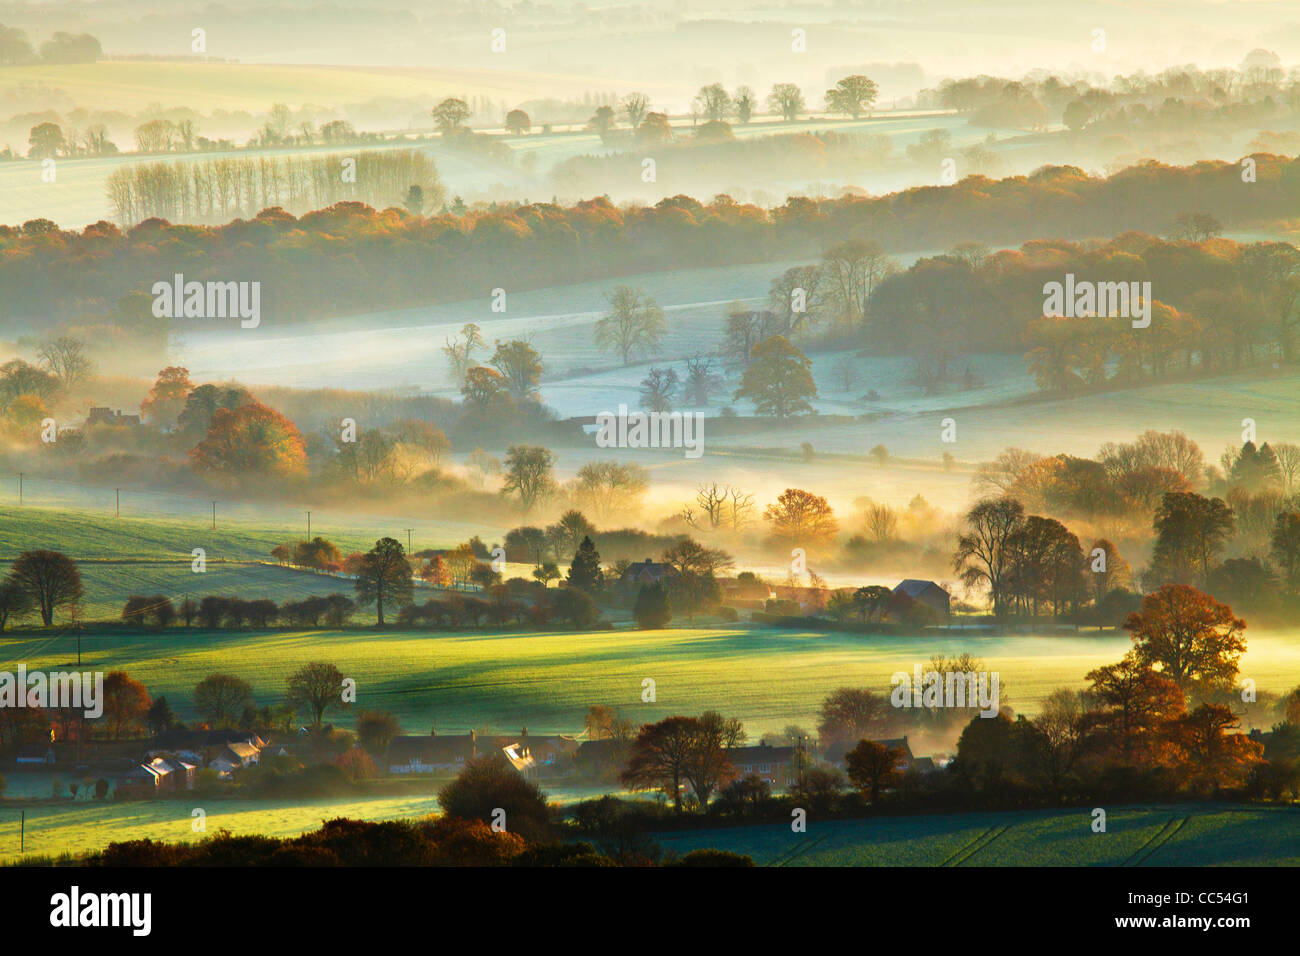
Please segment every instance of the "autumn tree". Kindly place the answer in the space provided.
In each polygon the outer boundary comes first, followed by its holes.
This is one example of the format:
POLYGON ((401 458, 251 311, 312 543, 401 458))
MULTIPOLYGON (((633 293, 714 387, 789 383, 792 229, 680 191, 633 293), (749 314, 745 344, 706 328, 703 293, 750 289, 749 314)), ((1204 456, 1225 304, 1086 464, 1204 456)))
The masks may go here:
POLYGON ((766 100, 767 106, 772 112, 780 114, 786 122, 793 122, 798 119, 799 115, 806 110, 806 104, 802 93, 797 85, 792 83, 778 83, 773 86, 766 100))
POLYGON ((170 366, 161 370, 149 394, 140 406, 142 414, 148 422, 166 427, 174 424, 184 406, 187 396, 194 387, 189 378, 188 370, 182 367, 170 366))
POLYGON ((296 426, 282 414, 256 401, 252 401, 233 410, 220 408, 215 411, 205 437, 190 453, 191 460, 201 469, 231 479, 259 476, 296 477, 306 474, 306 454, 304 442, 296 426))
POLYGON ((457 337, 447 339, 442 351, 447 357, 455 378, 463 383, 467 373, 474 366, 473 353, 486 347, 480 328, 476 323, 466 323, 457 337))
POLYGON ((512 340, 504 343, 497 342, 495 351, 490 361, 501 375, 505 388, 517 402, 535 400, 543 369, 540 354, 523 340, 512 340))
POLYGON ((385 625, 384 612, 386 602, 391 608, 399 608, 410 603, 413 591, 412 571, 402 545, 396 539, 386 537, 378 540, 373 548, 364 555, 355 583, 358 604, 362 606, 376 605, 378 627, 385 625))
POLYGON ((107 722, 113 740, 119 740, 125 731, 140 727, 151 706, 149 694, 144 684, 128 675, 125 671, 115 670, 104 675, 103 686, 103 719, 107 722))
POLYGON ((52 626, 56 608, 73 606, 82 598, 84 591, 78 567, 74 560, 59 552, 48 550, 29 550, 20 554, 11 567, 7 580, 24 592, 39 611, 44 625, 52 626))
POLYGON ((774 537, 806 548, 812 548, 828 544, 838 532, 838 526, 830 506, 826 498, 805 490, 787 488, 775 501, 764 509, 764 519, 770 522, 774 537))
POLYGON ((380 711, 362 710, 357 715, 356 723, 358 740, 365 749, 378 757, 383 756, 393 738, 401 734, 401 727, 397 717, 390 712, 380 711))
POLYGON ((1234 528, 1235 521, 1231 508, 1221 499, 1204 497, 1193 492, 1171 492, 1163 495, 1153 521, 1157 537, 1153 558, 1153 568, 1162 580, 1172 583, 1205 583, 1208 579, 1212 563, 1225 546, 1234 528))
POLYGON ((817 398, 817 390, 811 371, 811 362, 802 351, 781 335, 769 337, 752 348, 749 356, 750 364, 743 374, 741 384, 734 394, 735 399, 747 398, 753 402, 758 413, 783 420, 792 415, 813 411, 808 399, 817 398))
POLYGON ((714 788, 735 774, 724 748, 728 739, 738 739, 738 726, 710 713, 700 718, 676 716, 643 726, 632 743, 626 768, 620 779, 631 789, 645 790, 657 789, 673 799, 675 809, 680 813, 683 808, 683 795, 688 783, 703 808, 714 788))
POLYGON ((1135 651, 1131 650, 1120 662, 1096 668, 1086 674, 1097 709, 1094 719, 1095 730, 1103 741, 1122 755, 1126 764, 1132 764, 1140 748, 1148 748, 1164 722, 1182 713, 1184 709, 1184 696, 1175 683, 1139 658, 1135 651))
POLYGON ((639 513, 642 500, 649 486, 648 472, 642 466, 611 461, 585 463, 578 471, 571 488, 573 499, 583 508, 590 511, 595 519, 602 523, 620 515, 639 513))
POLYGON ((663 312, 655 301, 641 290, 621 285, 607 296, 610 307, 606 315, 596 323, 594 339, 597 347, 619 351, 625 366, 629 364, 634 353, 653 349, 657 346, 667 328, 663 312))
POLYGON ((430 112, 435 123, 442 135, 449 138, 460 132, 471 113, 470 109, 464 100, 457 98, 445 98, 430 112))
POLYGON ((873 805, 877 803, 881 788, 896 781, 898 765, 905 756, 902 750, 869 740, 860 740, 856 746, 845 754, 844 759, 849 780, 873 805))
POLYGON ((1238 674, 1238 663, 1247 646, 1243 635, 1247 622, 1234 616, 1230 607, 1188 585, 1170 584, 1144 596, 1141 611, 1130 615, 1124 626, 1131 634, 1138 661, 1157 668, 1185 693, 1231 688, 1238 674))
POLYGON ((1198 708, 1174 721, 1171 728, 1171 737, 1183 754, 1183 766, 1193 785, 1205 792, 1216 795, 1226 787, 1241 786, 1251 766, 1261 760, 1263 745, 1244 734, 1231 732, 1240 726, 1240 719, 1226 706, 1203 702, 1198 708))

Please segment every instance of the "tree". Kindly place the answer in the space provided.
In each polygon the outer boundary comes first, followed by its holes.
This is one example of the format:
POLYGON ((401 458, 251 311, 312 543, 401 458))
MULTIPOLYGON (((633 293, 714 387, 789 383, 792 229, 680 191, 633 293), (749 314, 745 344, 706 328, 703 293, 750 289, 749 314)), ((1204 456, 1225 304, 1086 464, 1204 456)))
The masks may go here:
POLYGON ((540 354, 526 342, 521 340, 513 340, 505 343, 497 342, 495 352, 490 361, 493 366, 500 372, 506 389, 517 401, 522 402, 535 399, 543 368, 540 354))
POLYGON ((194 709, 211 727, 219 729, 233 726, 248 705, 252 704, 254 699, 251 685, 246 680, 231 674, 214 673, 207 676, 195 686, 193 698, 194 709))
POLYGON ((862 75, 851 75, 838 81, 835 87, 825 93, 826 111, 846 114, 856 120, 864 113, 869 113, 878 95, 878 89, 875 82, 862 75))
POLYGON ((151 702, 144 684, 119 669, 105 674, 103 682, 103 717, 110 727, 113 740, 119 740, 124 732, 141 724, 149 710, 151 702))
POLYGON ((179 719, 177 718, 165 696, 160 696, 153 700, 145 719, 149 734, 157 735, 181 726, 179 719))
POLYGON ((286 685, 286 701, 293 705, 307 708, 313 716, 313 726, 319 727, 326 712, 330 709, 351 706, 342 696, 344 676, 335 665, 321 662, 312 662, 303 665, 287 678, 286 685))
POLYGON ((28 612, 33 604, 33 598, 24 587, 11 576, 0 579, 0 632, 2 632, 11 618, 17 618, 28 612))
MULTIPOLYGON (((1276 519, 1270 541, 1272 557, 1280 569, 1286 590, 1294 593, 1300 589, 1300 513, 1279 513, 1276 519)), ((0 620, 0 628, 4 624, 0 620)))
POLYGON ((402 545, 396 539, 385 537, 376 541, 375 546, 364 555, 355 583, 358 604, 362 606, 376 605, 378 626, 383 627, 385 623, 384 614, 385 602, 396 609, 411 603, 413 590, 412 571, 402 545))
POLYGON ((794 122, 806 108, 804 97, 798 86, 792 83, 779 83, 774 85, 767 99, 767 105, 772 112, 780 113, 786 122, 794 122))
POLYGON ((721 728, 703 723, 699 718, 674 716, 642 727, 632 743, 626 768, 621 776, 622 782, 631 789, 642 790, 657 789, 673 799, 675 811, 682 812, 685 785, 690 782, 698 796, 701 787, 707 792, 701 803, 707 803, 707 793, 727 776, 730 765, 722 746, 721 728))
POLYGON ((905 755, 902 750, 868 740, 861 740, 854 748, 846 753, 844 758, 849 780, 874 806, 878 801, 879 793, 882 787, 895 781, 897 768, 905 755))
POLYGON ((1166 720, 1181 713, 1184 708, 1183 694, 1174 682, 1139 659, 1135 651, 1131 650, 1118 664, 1101 666, 1089 672, 1085 677, 1092 684, 1091 693, 1099 708, 1099 713, 1094 719, 1098 730, 1117 744, 1126 764, 1134 759, 1138 748, 1151 739, 1166 720))
POLYGON ((408 189, 402 204, 411 214, 417 216, 423 213, 425 202, 424 189, 418 184, 411 184, 408 189))
POLYGON ((78 567, 75 561, 60 552, 45 550, 24 551, 13 563, 8 580, 13 585, 22 590, 39 610, 44 626, 52 626, 55 609, 60 607, 74 606, 83 595, 84 591, 78 567))
POLYGON ((1153 521, 1157 536, 1152 565, 1163 581, 1177 583, 1206 582, 1209 576, 1211 562, 1224 547, 1234 528, 1234 515, 1223 499, 1203 497, 1193 492, 1168 492, 1163 495, 1153 521))
POLYGON ((456 779, 438 791, 438 801, 444 813, 449 817, 495 824, 503 810, 506 831, 534 841, 547 839, 550 832, 549 814, 544 794, 535 782, 525 778, 512 768, 500 754, 476 758, 467 763, 456 779))
POLYGON ((808 548, 826 545, 832 540, 838 531, 838 526, 826 498, 804 490, 787 488, 764 512, 764 519, 771 522, 773 535, 782 540, 808 548))
POLYGON ((1187 585, 1171 584, 1143 597, 1141 611, 1130 615, 1124 626, 1130 630, 1138 662, 1157 668, 1186 694, 1197 688, 1207 691, 1232 688, 1238 673, 1238 662, 1247 647, 1243 634, 1247 622, 1234 616, 1230 607, 1187 585))
POLYGON ((358 740, 365 749, 372 754, 382 757, 392 739, 402 733, 399 721, 392 713, 385 711, 373 711, 363 710, 358 713, 356 723, 358 740))
POLYGON ((628 93, 622 100, 621 106, 631 128, 636 129, 640 126, 648 111, 648 99, 644 94, 637 92, 628 93))
POLYGON ((592 513, 596 520, 603 523, 616 516, 629 513, 640 513, 641 501, 649 486, 648 472, 642 466, 611 461, 587 462, 579 469, 572 486, 573 500, 592 513))
POLYGON ((1183 766, 1194 784, 1216 794, 1225 786, 1238 786, 1243 783, 1250 766, 1260 759, 1263 745, 1240 733, 1228 733, 1240 726, 1240 721, 1229 707, 1205 702, 1193 711, 1175 720, 1172 730, 1173 739, 1183 754, 1183 766))
POLYGON ((567 587, 581 590, 590 594, 600 590, 603 583, 603 574, 600 563, 600 556, 591 538, 584 536, 577 550, 574 554, 566 580, 567 587))
POLYGON ((602 105, 597 108, 587 124, 589 128, 604 137, 613 126, 616 120, 613 108, 607 105, 602 105))
POLYGON ((337 568, 341 564, 342 556, 338 548, 331 542, 321 536, 317 536, 309 540, 300 542, 294 548, 292 563, 301 567, 314 568, 320 570, 331 570, 337 568))
POLYGON ((711 121, 720 121, 730 114, 732 107, 732 101, 730 96, 719 82, 701 87, 693 103, 696 111, 711 121))
POLYGON ((431 112, 434 122, 443 136, 449 137, 459 132, 471 114, 469 107, 464 100, 457 98, 445 98, 431 112))
POLYGON ((467 323, 462 328, 457 338, 447 340, 442 350, 447 356, 457 380, 462 382, 473 365, 473 351, 487 347, 479 327, 476 323, 467 323))
POLYGON ((651 368, 646 378, 641 381, 640 399, 644 407, 653 412, 663 413, 672 411, 673 398, 678 386, 678 378, 675 370, 668 368, 651 368))
POLYGON ((579 588, 566 588, 555 591, 554 606, 557 615, 568 622, 576 630, 588 630, 594 627, 599 619, 599 612, 592 598, 588 592, 579 588))
POLYGON ((770 415, 781 421, 794 414, 813 412, 808 400, 817 397, 817 391, 811 371, 811 362, 802 351, 782 336, 770 336, 750 350, 750 364, 743 374, 741 385, 734 394, 734 399, 747 398, 753 402, 759 414, 770 415))
POLYGON ((845 743, 865 739, 878 734, 884 729, 889 711, 888 699, 864 688, 842 687, 828 695, 822 703, 819 714, 818 733, 824 747, 837 743, 845 743))
POLYGON ((753 90, 747 86, 739 86, 732 97, 732 103, 737 117, 742 124, 748 124, 755 110, 756 100, 753 90))
POLYGON ((722 385, 723 380, 714 367, 713 359, 697 353, 685 361, 686 371, 682 384, 683 397, 686 404, 700 406, 708 405, 710 395, 722 385))
POLYGON ((553 468, 556 458, 555 454, 548 449, 540 446, 512 445, 508 449, 505 463, 506 469, 505 481, 501 490, 502 495, 516 494, 525 513, 529 511, 542 499, 550 494, 554 488, 553 468))
POLYGON ((297 427, 282 414, 256 401, 251 401, 233 410, 219 408, 214 412, 205 437, 189 454, 196 467, 235 480, 258 476, 288 478, 305 474, 307 465, 305 445, 297 427))
POLYGON ((966 516, 967 531, 960 536, 954 558, 954 568, 968 587, 984 582, 989 587, 995 614, 1000 615, 1005 612, 1006 578, 1010 563, 1009 542, 1024 522, 1023 507, 1015 499, 1003 498, 997 500, 980 502, 966 516))
POLYGON ((512 109, 506 115, 504 125, 506 131, 516 135, 526 135, 531 130, 531 120, 528 113, 520 109, 512 109))
POLYGON ((45 122, 32 127, 29 134, 29 151, 28 156, 33 159, 53 158, 65 152, 67 146, 62 129, 54 122, 45 122))
POLYGON ((38 348, 38 354, 46 368, 58 379, 67 393, 83 382, 95 366, 86 353, 85 343, 76 338, 64 335, 45 340, 38 348))
POLYGON ((188 369, 182 367, 170 366, 161 370, 149 394, 140 406, 142 414, 149 423, 166 427, 173 425, 185 405, 186 399, 194 387, 189 378, 188 369))
POLYGON ((661 583, 657 582, 640 587, 633 610, 633 615, 638 627, 645 629, 660 629, 666 627, 672 619, 672 608, 667 591, 661 583))
POLYGON ((654 299, 638 289, 620 285, 606 297, 611 307, 604 317, 597 322, 595 329, 595 343, 599 348, 618 350, 624 365, 629 365, 633 352, 652 349, 658 344, 666 330, 664 315, 654 299))

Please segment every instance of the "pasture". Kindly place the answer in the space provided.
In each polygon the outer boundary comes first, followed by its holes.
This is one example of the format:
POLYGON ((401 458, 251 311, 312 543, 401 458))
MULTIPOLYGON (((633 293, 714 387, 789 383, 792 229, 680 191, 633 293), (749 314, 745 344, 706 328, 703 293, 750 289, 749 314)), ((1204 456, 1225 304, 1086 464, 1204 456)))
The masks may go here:
POLYGON ((817 822, 810 819, 806 833, 793 833, 787 823, 659 834, 658 839, 663 848, 683 854, 697 848, 717 848, 750 855, 757 865, 807 867, 830 866, 1190 866, 1293 865, 1300 863, 1300 811, 1292 808, 1236 807, 1190 805, 1119 808, 1108 811, 1105 833, 1093 833, 1089 809, 957 814, 817 822))
MULTIPOLYGON (((232 672, 251 682, 259 706, 279 703, 288 674, 309 661, 331 661, 357 682, 357 708, 393 711, 407 733, 485 731, 513 732, 525 725, 537 733, 579 733, 590 705, 608 704, 638 723, 712 708, 741 719, 753 740, 793 723, 813 728, 821 700, 834 688, 849 685, 888 690, 892 674, 926 662, 932 654, 971 652, 1000 674, 1002 702, 1029 714, 1057 687, 1083 688, 1087 670, 1119 659, 1130 645, 1126 634, 1051 636, 968 636, 939 632, 914 636, 872 636, 727 625, 592 632, 433 632, 350 630, 211 631, 175 628, 160 632, 96 630, 92 624, 81 635, 83 668, 124 669, 145 684, 153 696, 164 695, 183 721, 197 718, 190 701, 195 684, 212 672, 232 672), (654 680, 654 701, 642 700, 646 679, 654 680)), ((1255 678, 1261 691, 1284 692, 1300 683, 1300 646, 1293 633, 1250 633, 1241 676, 1255 678)), ((0 640, 0 668, 57 669, 75 661, 75 636, 61 630, 6 633, 0 640)), ((924 753, 950 746, 949 739, 915 740, 913 750, 924 753)), ((339 710, 326 718, 350 726, 352 714, 339 710)))

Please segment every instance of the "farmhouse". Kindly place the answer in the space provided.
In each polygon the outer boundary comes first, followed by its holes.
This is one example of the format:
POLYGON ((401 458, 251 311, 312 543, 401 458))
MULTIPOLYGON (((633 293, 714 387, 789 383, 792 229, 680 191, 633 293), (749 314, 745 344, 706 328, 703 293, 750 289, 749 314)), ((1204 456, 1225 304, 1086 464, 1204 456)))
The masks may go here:
POLYGON ((119 778, 116 789, 117 795, 124 798, 157 796, 164 793, 193 789, 198 769, 193 763, 173 757, 159 756, 137 765, 119 778))
POLYGON ((457 772, 469 761, 476 757, 476 734, 472 731, 466 735, 429 736, 409 735, 396 736, 390 741, 387 752, 388 771, 395 774, 457 772))
POLYGON ((905 579, 892 589, 894 594, 902 594, 915 601, 930 608, 946 618, 950 613, 950 597, 947 591, 933 581, 916 579, 905 579))
POLYGON ((234 770, 243 768, 260 762, 260 748, 248 743, 235 741, 227 744, 218 756, 208 763, 208 767, 217 771, 220 776, 226 777, 234 770))
POLYGON ((128 426, 133 427, 141 425, 141 416, 137 414, 125 414, 120 410, 112 410, 108 407, 101 407, 97 406, 90 409, 85 425, 128 426))
POLYGON ((650 558, 646 558, 643 562, 633 562, 622 575, 622 582, 632 584, 649 584, 660 583, 678 575, 676 568, 666 563, 654 561, 650 558))
POLYGON ((797 769, 794 765, 795 748, 788 746, 777 747, 761 742, 756 746, 729 747, 726 752, 739 777, 758 776, 777 788, 786 787, 795 781, 797 769))

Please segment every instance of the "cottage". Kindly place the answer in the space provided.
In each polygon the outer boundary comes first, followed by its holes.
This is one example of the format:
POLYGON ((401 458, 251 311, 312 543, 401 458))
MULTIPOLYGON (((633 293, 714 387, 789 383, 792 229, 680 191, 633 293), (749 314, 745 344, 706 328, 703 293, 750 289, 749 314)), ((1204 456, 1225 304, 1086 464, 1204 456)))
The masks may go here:
POLYGON ((933 581, 916 579, 905 579, 893 589, 893 594, 902 594, 914 601, 932 609, 937 613, 946 618, 950 615, 950 597, 947 591, 933 581))
POLYGON ((632 562, 624 573, 621 579, 623 583, 638 585, 661 583, 678 575, 678 570, 669 564, 655 561, 647 557, 643 562, 632 562))
POLYGON ((227 744, 218 756, 209 762, 208 767, 217 771, 219 776, 226 777, 234 770, 243 768, 260 762, 260 749, 248 743, 240 742, 232 742, 227 744))

